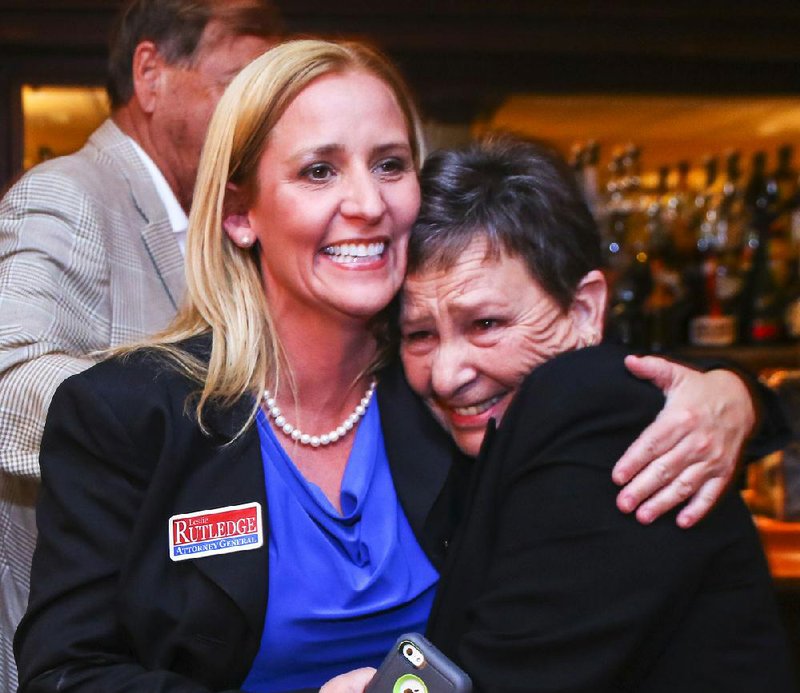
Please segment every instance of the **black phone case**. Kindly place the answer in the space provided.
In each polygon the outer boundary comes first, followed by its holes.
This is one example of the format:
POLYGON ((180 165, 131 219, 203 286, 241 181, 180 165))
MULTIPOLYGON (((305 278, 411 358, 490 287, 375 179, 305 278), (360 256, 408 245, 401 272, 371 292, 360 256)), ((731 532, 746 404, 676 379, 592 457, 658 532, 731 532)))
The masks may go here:
POLYGON ((423 636, 417 633, 407 633, 400 636, 384 660, 370 683, 365 689, 366 693, 470 693, 472 689, 471 681, 468 675, 441 652, 423 636), (405 642, 411 642, 424 656, 424 664, 416 668, 403 654, 401 649, 405 642))

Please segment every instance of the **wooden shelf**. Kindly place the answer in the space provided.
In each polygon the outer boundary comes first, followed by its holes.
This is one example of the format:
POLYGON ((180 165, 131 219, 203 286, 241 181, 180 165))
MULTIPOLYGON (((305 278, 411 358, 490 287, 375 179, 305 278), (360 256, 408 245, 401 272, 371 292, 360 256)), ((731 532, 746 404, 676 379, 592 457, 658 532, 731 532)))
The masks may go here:
POLYGON ((800 588, 800 522, 785 522, 757 515, 753 518, 759 531, 772 576, 777 586, 788 588, 800 588))
POLYGON ((738 346, 722 348, 685 347, 676 351, 676 356, 697 359, 722 359, 731 361, 756 374, 764 370, 783 369, 795 370, 800 368, 800 344, 781 344, 766 346, 738 346))

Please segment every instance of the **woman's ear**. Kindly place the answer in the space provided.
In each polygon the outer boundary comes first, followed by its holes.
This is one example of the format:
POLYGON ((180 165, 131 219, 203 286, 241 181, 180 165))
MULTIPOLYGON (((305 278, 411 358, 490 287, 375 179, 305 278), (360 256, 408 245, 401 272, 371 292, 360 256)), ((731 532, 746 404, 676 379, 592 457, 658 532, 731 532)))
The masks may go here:
POLYGON ((579 283, 569 313, 583 345, 589 346, 598 343, 602 338, 608 290, 606 280, 602 272, 598 270, 592 270, 585 275, 579 283))
POLYGON ((228 182, 226 186, 226 192, 224 204, 222 225, 226 233, 233 243, 239 247, 245 249, 252 247, 257 239, 250 224, 248 212, 245 201, 245 197, 240 187, 228 182))

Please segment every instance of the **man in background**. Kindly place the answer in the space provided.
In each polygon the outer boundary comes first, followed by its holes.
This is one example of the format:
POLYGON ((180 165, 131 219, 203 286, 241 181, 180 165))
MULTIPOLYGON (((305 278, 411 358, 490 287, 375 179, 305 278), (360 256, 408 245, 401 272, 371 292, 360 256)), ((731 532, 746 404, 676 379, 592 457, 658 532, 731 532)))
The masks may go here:
POLYGON ((112 113, 78 153, 44 162, 24 175, 0 201, 0 535, 0 691, 17 690, 17 680, 12 651, 13 633, 27 605, 30 563, 36 536, 34 506, 39 484, 38 452, 48 407, 55 389, 65 378, 92 365, 94 352, 143 338, 165 327, 179 306, 184 288, 182 249, 202 143, 213 110, 224 89, 240 69, 279 40, 279 19, 269 0, 131 0, 122 7, 110 44, 108 90, 112 113))

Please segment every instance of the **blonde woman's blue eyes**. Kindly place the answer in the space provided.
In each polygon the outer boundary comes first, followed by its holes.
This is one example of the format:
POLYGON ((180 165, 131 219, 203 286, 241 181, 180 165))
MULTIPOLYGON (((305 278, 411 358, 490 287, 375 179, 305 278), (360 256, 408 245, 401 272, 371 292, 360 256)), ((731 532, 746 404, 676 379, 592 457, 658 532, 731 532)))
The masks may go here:
POLYGON ((379 172, 383 174, 388 174, 390 175, 403 173, 409 169, 409 163, 400 158, 393 158, 395 157, 380 161, 376 167, 379 172))
MULTIPOLYGON (((375 164, 372 169, 377 175, 390 178, 396 176, 400 176, 411 168, 410 162, 400 157, 392 157, 382 160, 375 164)), ((337 170, 331 164, 319 162, 307 166, 300 171, 300 178, 313 182, 326 182, 337 176, 337 170)))

